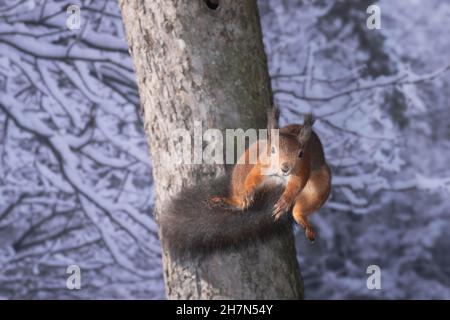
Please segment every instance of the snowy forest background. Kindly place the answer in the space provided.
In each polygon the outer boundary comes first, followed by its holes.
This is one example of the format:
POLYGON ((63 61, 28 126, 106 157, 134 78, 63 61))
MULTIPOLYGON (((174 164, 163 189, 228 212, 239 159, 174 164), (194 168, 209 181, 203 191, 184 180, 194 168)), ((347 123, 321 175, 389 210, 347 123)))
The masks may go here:
MULTIPOLYGON (((382 0, 377 3, 381 8, 382 30, 368 30, 366 8, 373 2, 357 0, 276 0, 259 0, 260 14, 275 99, 281 110, 281 124, 301 121, 303 114, 312 110, 318 119, 316 125, 334 174, 332 196, 324 208, 311 219, 318 232, 318 240, 312 246, 304 238, 303 232, 296 229, 297 248, 307 299, 394 298, 450 298, 450 203, 449 199, 450 183, 450 71, 450 2, 443 0, 382 0), (366 268, 373 263, 381 267, 382 290, 368 290, 366 268)), ((127 50, 118 3, 113 0, 84 1, 44 0, 0 0, 0 298, 11 299, 50 298, 165 298, 157 227, 152 218, 153 204, 152 169, 140 116, 139 100, 132 63, 127 50), (78 264, 82 271, 82 290, 66 289, 66 266, 78 264), (81 5, 81 30, 69 31, 66 26, 66 7, 71 4, 81 5)))

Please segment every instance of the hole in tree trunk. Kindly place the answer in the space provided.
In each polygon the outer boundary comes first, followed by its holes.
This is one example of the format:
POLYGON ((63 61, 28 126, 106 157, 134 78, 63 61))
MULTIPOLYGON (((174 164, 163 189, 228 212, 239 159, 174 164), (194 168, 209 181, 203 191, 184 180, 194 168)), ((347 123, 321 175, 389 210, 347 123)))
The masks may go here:
POLYGON ((217 10, 219 6, 219 0, 206 0, 204 1, 208 8, 212 10, 217 10))

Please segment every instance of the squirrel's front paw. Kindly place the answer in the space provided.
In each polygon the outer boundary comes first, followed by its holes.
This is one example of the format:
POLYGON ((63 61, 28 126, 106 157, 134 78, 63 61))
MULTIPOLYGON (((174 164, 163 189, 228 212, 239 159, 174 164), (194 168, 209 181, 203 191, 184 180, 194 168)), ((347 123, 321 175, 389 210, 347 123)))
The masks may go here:
POLYGON ((292 201, 287 197, 282 195, 279 200, 275 203, 273 212, 272 216, 273 216, 275 220, 278 220, 285 212, 289 210, 292 205, 292 201))
POLYGON ((245 195, 244 195, 241 201, 241 208, 242 210, 246 210, 252 206, 254 201, 254 193, 249 193, 245 195))

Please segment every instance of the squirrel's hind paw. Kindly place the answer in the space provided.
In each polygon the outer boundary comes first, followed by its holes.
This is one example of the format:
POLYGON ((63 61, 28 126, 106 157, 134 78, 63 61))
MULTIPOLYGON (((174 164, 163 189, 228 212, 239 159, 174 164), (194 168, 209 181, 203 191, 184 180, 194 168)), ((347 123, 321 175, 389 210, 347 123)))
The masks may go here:
POLYGON ((216 208, 228 206, 225 198, 218 196, 213 196, 204 201, 204 203, 210 208, 216 208))
POLYGON ((312 243, 316 242, 315 241, 315 236, 316 238, 314 230, 311 228, 306 228, 305 233, 306 236, 308 240, 312 243))

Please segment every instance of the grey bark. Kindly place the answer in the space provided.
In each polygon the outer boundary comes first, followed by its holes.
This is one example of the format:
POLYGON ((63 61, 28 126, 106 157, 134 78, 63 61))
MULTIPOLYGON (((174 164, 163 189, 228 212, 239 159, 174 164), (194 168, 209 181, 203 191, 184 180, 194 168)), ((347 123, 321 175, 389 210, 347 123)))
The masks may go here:
MULTIPOLYGON (((266 109, 271 105, 271 92, 257 6, 255 0, 221 0, 218 9, 212 11, 203 0, 152 0, 130 1, 121 0, 120 4, 131 55, 134 61, 144 118, 145 127, 150 147, 156 191, 156 218, 165 213, 161 209, 172 196, 188 185, 200 183, 224 172, 224 166, 199 166, 176 164, 173 160, 173 147, 170 134, 181 128, 192 131, 194 120, 202 121, 204 128, 266 128, 266 109)), ((303 297, 303 286, 296 257, 293 235, 289 232, 264 243, 256 243, 240 249, 194 258, 172 259, 165 247, 163 251, 163 262, 167 298, 172 299, 298 299, 303 297)))

